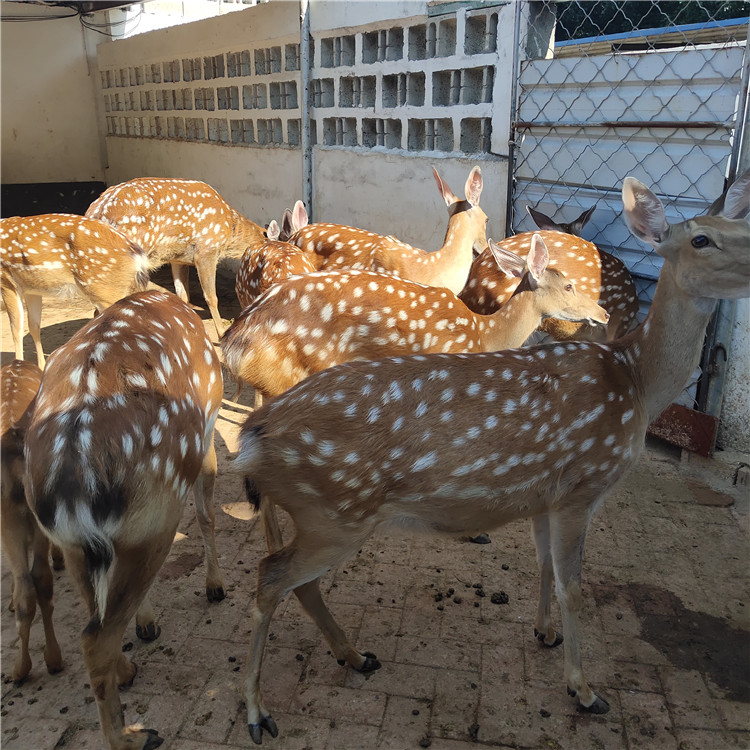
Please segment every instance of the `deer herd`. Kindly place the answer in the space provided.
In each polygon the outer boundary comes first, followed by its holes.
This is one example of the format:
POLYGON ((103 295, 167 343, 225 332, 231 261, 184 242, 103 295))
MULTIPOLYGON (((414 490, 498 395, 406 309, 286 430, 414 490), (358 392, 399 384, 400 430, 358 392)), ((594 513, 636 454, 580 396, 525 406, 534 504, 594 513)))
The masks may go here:
POLYGON ((239 214, 207 183, 178 179, 136 179, 107 189, 82 216, 58 214, 0 219, 2 297, 15 346, 15 360, 2 367, 2 540, 13 579, 13 608, 20 641, 11 679, 20 683, 30 673, 29 632, 38 603, 44 624, 46 669, 53 674, 64 667, 54 628, 50 549, 59 549, 89 611, 80 642, 107 747, 116 750, 155 748, 163 741, 154 730, 125 725, 118 687, 132 683, 137 668, 122 652, 122 637, 132 617, 143 640, 160 635, 147 594, 170 548, 187 499, 192 491, 205 547, 207 598, 218 602, 225 596, 214 531, 213 492, 218 470, 212 435, 223 397, 223 370, 255 390, 256 404, 241 429, 239 451, 229 466, 264 522, 268 553, 260 562, 244 693, 249 734, 255 743, 279 732, 261 693, 261 668, 271 617, 282 598, 292 591, 322 632, 337 660, 365 673, 381 666, 374 654, 357 651, 327 608, 319 588, 320 576, 355 554, 372 533, 392 525, 456 534, 492 529, 518 518, 530 518, 541 577, 534 635, 547 647, 563 643, 565 683, 583 710, 603 714, 610 707, 584 676, 579 633, 582 552, 592 513, 640 454, 648 424, 677 396, 698 361, 704 332, 718 299, 750 297, 750 171, 740 176, 703 216, 669 225, 660 198, 629 176, 622 183, 623 216, 633 234, 653 247, 664 261, 650 311, 639 325, 635 285, 623 262, 578 236, 593 209, 565 225, 529 208, 539 229, 496 242, 486 237, 487 216, 479 205, 484 180, 475 166, 459 199, 433 169, 449 217, 443 247, 430 253, 387 235, 335 224, 310 224, 301 201, 265 229, 239 214), (98 314, 45 360, 40 336, 42 300, 70 292, 85 296, 98 314), (225 331, 216 290, 216 265, 223 258, 239 259, 235 290, 243 311, 225 331), (189 266, 194 265, 220 342, 217 350, 187 298, 189 266), (176 294, 149 287, 149 270, 170 262, 176 294), (37 365, 23 361, 24 314, 36 351, 37 365), (293 520, 293 537, 284 542, 276 516, 277 505, 293 520), (564 639, 551 622, 552 582, 561 608, 564 639))

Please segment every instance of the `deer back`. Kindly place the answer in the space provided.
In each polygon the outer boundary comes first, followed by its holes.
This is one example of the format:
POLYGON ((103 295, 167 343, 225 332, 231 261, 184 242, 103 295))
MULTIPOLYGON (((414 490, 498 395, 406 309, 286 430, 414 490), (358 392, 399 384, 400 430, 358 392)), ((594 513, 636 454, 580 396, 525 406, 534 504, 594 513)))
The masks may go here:
POLYGON ((107 188, 89 207, 85 216, 101 219, 118 228, 142 247, 148 254, 152 268, 170 262, 193 265, 197 256, 240 258, 249 242, 262 240, 264 235, 262 228, 240 214, 227 203, 214 188, 203 182, 191 180, 160 178, 139 178, 107 188))
POLYGON ((574 286, 555 270, 547 268, 547 250, 539 239, 528 266, 511 252, 497 250, 496 262, 524 279, 505 308, 491 316, 476 316, 448 289, 426 286, 393 276, 363 271, 321 272, 290 279, 278 285, 241 314, 220 340, 226 366, 235 377, 250 384, 265 397, 278 395, 312 373, 354 359, 369 360, 421 352, 473 352, 521 346, 546 314, 554 313, 579 318, 591 317, 606 324, 607 313, 588 298, 576 294, 574 286))
MULTIPOLYGON (((577 290, 605 308, 611 316, 606 328, 592 328, 587 324, 554 319, 545 321, 540 328, 558 340, 575 339, 610 340, 624 334, 633 326, 638 309, 638 300, 632 278, 623 263, 613 256, 598 250, 594 244, 575 236, 552 230, 543 230, 537 233, 544 239, 550 255, 550 266, 560 271, 576 285, 577 290)), ((459 296, 468 307, 481 314, 490 314, 501 307, 513 293, 519 281, 499 270, 488 248, 474 260, 466 286, 459 296)), ((498 245, 525 258, 530 248, 534 232, 525 232, 503 240, 498 245)))
POLYGON ((146 291, 118 302, 77 332, 49 358, 27 436, 27 488, 29 504, 55 542, 64 546, 91 546, 93 540, 105 538, 128 544, 147 537, 151 526, 161 521, 183 501, 197 476, 210 442, 222 395, 222 377, 218 358, 199 317, 176 296, 162 291, 146 291))
POLYGON ((272 286, 292 276, 311 273, 316 270, 311 254, 289 243, 272 239, 267 239, 263 241, 250 244, 243 255, 237 272, 235 290, 241 307, 245 308, 272 286))
POLYGON ((342 523, 352 522, 351 532, 368 534, 382 522, 421 523, 434 530, 463 533, 543 512, 558 503, 568 490, 585 484, 596 496, 613 484, 639 452, 646 425, 645 413, 639 406, 626 369, 602 345, 578 343, 483 354, 431 354, 347 364, 313 375, 251 415, 241 430, 240 451, 233 468, 250 475, 260 491, 291 513, 298 529, 321 534, 342 523))
MULTIPOLYGON (((0 450, 4 468, 16 461, 22 462, 25 434, 30 421, 34 402, 41 382, 42 372, 37 365, 21 360, 14 360, 0 368, 0 450)), ((16 480, 20 481, 23 471, 22 467, 13 473, 16 480)))
POLYGON ((145 287, 148 282, 148 260, 140 246, 106 223, 93 219, 69 214, 44 214, 27 217, 11 217, 0 220, 2 273, 20 292, 44 295, 57 295, 76 290, 87 297, 101 310, 119 299, 145 287))

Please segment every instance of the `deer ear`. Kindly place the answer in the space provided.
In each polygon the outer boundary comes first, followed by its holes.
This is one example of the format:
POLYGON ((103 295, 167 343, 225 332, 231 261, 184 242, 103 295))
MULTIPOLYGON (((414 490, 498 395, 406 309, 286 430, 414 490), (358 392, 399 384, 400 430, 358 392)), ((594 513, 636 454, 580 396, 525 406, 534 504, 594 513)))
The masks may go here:
POLYGON ((278 224, 274 219, 269 223, 266 234, 269 240, 278 240, 280 233, 280 228, 278 224))
POLYGON ((292 217, 292 224, 294 231, 304 228, 308 223, 309 219, 302 200, 297 200, 294 206, 292 217))
POLYGON ((294 232, 292 224, 292 211, 287 208, 282 215, 281 232, 280 236, 287 240, 294 232))
POLYGON ((750 168, 742 174, 735 181, 721 197, 713 205, 709 211, 709 215, 719 214, 728 219, 740 219, 746 216, 750 211, 750 168))
POLYGON ((546 230, 560 230, 560 226, 549 217, 543 213, 527 205, 526 209, 529 214, 539 229, 546 230))
POLYGON ((491 239, 488 239, 488 246, 499 268, 507 275, 518 278, 522 277, 526 269, 524 260, 516 254, 500 246, 491 239))
POLYGON ((661 243, 668 228, 663 206, 657 196, 652 193, 648 188, 635 178, 629 176, 624 179, 622 190, 622 197, 624 209, 624 217, 631 232, 637 237, 655 247, 661 243))
POLYGON ((433 172, 439 191, 447 206, 450 206, 459 200, 452 192, 447 184, 442 179, 435 168, 433 167, 433 172))
POLYGON ((479 202, 483 186, 483 180, 480 167, 479 166, 475 166, 471 171, 465 186, 465 197, 468 202, 475 206, 479 205, 479 202))
POLYGON ((531 247, 526 259, 526 265, 530 276, 533 280, 532 284, 532 288, 536 287, 547 267, 549 260, 549 254, 546 246, 541 236, 535 233, 532 238, 531 247))
POLYGON ((596 208, 596 204, 594 206, 584 212, 570 224, 571 233, 580 236, 580 232, 590 219, 596 208))

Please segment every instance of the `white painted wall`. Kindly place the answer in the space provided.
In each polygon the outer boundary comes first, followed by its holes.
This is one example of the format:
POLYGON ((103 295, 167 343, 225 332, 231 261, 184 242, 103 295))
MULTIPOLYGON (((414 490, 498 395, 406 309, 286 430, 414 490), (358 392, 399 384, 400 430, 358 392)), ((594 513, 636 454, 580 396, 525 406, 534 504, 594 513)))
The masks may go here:
POLYGON ((0 47, 2 135, 1 146, 2 151, 1 176, 3 184, 47 182, 101 181, 105 178, 99 142, 99 125, 96 114, 96 72, 88 67, 87 50, 94 51, 93 33, 84 31, 77 17, 55 20, 51 16, 70 13, 71 9, 8 1, 0 5, 2 16, 50 16, 48 20, 18 22, 2 21, 2 43, 0 47))
POLYGON ((502 238, 505 219, 505 193, 507 182, 507 161, 481 160, 469 157, 408 156, 387 153, 317 148, 314 152, 314 170, 317 186, 313 194, 316 220, 351 225, 382 234, 390 234, 425 250, 438 250, 444 241, 448 218, 446 206, 438 191, 432 172, 433 165, 456 195, 463 198, 466 180, 473 166, 478 164, 482 170, 483 188, 480 204, 488 217, 487 237, 502 238))
POLYGON ((240 213, 263 226, 273 218, 280 222, 284 207, 290 207, 301 197, 302 171, 300 150, 280 149, 257 149, 171 141, 157 141, 141 138, 107 137, 109 164, 107 172, 107 184, 114 184, 140 176, 177 177, 202 180, 210 184, 240 213))
MULTIPOLYGON (((280 221, 283 211, 301 197, 302 175, 302 154, 300 148, 278 147, 254 147, 150 138, 106 135, 107 157, 106 182, 111 185, 139 176, 177 177, 202 180, 213 186, 237 211, 262 225, 275 218, 280 221)), ((122 40, 100 44, 97 49, 99 70, 160 63, 174 59, 192 58, 263 47, 287 44, 299 42, 299 7, 297 2, 282 1, 267 3, 214 18, 141 34, 122 40)), ((202 112, 184 110, 179 112, 120 112, 119 115, 136 115, 227 116, 225 111, 202 112)), ((219 80, 179 83, 180 87, 200 87, 210 85, 239 85, 241 98, 242 79, 226 77, 219 80)), ((264 76, 263 81, 296 78, 299 82, 299 73, 264 76)), ((269 109, 265 116, 281 116, 287 113, 269 109)), ((244 116, 235 112, 232 117, 244 116)))

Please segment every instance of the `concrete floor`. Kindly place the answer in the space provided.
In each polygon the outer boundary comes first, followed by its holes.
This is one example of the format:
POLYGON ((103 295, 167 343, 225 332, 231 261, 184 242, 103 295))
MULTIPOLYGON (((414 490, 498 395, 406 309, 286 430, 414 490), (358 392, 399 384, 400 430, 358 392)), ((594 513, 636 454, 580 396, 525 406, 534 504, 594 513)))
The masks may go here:
MULTIPOLYGON (((528 523, 516 523, 491 532, 492 544, 476 545, 460 539, 406 535, 373 537, 353 560, 324 577, 323 593, 337 619, 360 649, 375 652, 384 666, 367 677, 337 665, 321 636, 293 598, 283 601, 272 624, 262 683, 265 699, 280 729, 278 739, 264 738, 264 746, 277 750, 359 750, 365 748, 460 750, 478 745, 490 748, 716 750, 750 748, 750 597, 748 593, 748 486, 733 486, 733 474, 748 455, 719 453, 714 460, 686 457, 662 444, 651 444, 635 470, 618 487, 592 522, 584 559, 583 658, 589 681, 612 705, 605 716, 582 715, 564 689, 562 649, 542 649, 532 635, 537 585, 536 563, 528 523)), ((238 407, 226 402, 218 423, 217 542, 228 595, 220 604, 205 600, 201 539, 191 504, 186 510, 174 547, 152 590, 162 633, 153 643, 140 642, 129 627, 124 647, 140 668, 132 688, 122 691, 126 721, 159 730, 165 750, 213 750, 251 747, 240 690, 247 654, 257 563, 264 553, 263 532, 246 503, 238 480, 220 473, 236 447, 236 434, 252 400, 248 389, 238 407)), ((48 676, 43 664, 41 623, 32 629, 32 673, 21 687, 7 681, 18 646, 10 601, 10 575, 2 566, 2 682, 1 733, 3 750, 37 750, 102 748, 96 709, 82 662, 78 637, 87 617, 67 573, 57 572, 55 624, 66 664, 63 673, 48 676)), ((48 352, 89 316, 85 305, 44 311, 48 352)), ((13 356, 6 325, 2 337, 3 363, 13 356)))

